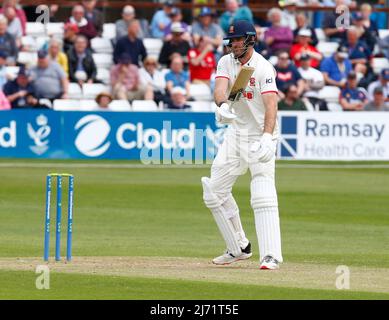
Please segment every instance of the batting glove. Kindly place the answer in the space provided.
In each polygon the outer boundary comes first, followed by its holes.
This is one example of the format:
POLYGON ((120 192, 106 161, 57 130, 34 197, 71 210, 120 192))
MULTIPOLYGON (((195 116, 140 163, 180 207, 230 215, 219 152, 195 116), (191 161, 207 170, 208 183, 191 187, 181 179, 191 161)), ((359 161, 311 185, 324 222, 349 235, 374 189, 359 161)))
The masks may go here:
POLYGON ((231 124, 236 117, 237 117, 232 111, 231 113, 230 106, 226 103, 222 103, 219 108, 217 106, 215 114, 217 122, 221 123, 222 124, 231 124))
POLYGON ((260 140, 253 143, 252 144, 250 148, 250 157, 254 159, 258 160, 261 162, 267 162, 271 160, 275 154, 276 149, 274 144, 272 140, 272 135, 269 133, 264 133, 260 140))

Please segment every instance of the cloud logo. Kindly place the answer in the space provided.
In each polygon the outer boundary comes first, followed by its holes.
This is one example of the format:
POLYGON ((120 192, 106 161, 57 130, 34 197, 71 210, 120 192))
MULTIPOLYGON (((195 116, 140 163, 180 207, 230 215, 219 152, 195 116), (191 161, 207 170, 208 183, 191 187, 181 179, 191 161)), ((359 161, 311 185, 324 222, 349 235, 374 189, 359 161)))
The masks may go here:
POLYGON ((96 157, 100 156, 106 152, 110 146, 110 142, 106 141, 111 129, 109 123, 103 118, 97 115, 87 115, 79 120, 75 126, 75 130, 79 130, 77 137, 75 141, 75 145, 80 152, 85 155, 91 157, 96 157))

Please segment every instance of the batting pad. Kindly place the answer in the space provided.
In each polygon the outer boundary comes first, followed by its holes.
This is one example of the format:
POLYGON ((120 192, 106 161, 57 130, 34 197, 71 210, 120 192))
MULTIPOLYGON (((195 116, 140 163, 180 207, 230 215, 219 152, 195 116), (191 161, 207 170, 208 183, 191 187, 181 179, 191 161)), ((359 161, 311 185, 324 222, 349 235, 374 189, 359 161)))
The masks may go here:
POLYGON ((213 192, 211 186, 209 177, 203 177, 201 180, 203 187, 203 199, 205 204, 211 211, 217 225, 222 236, 225 241, 228 251, 235 256, 239 256, 242 252, 239 243, 238 238, 233 225, 231 221, 226 218, 225 211, 218 198, 213 192))
POLYGON ((274 207, 278 207, 278 202, 275 184, 274 180, 270 178, 261 176, 255 176, 251 182, 251 205, 254 210, 259 208, 274 207))

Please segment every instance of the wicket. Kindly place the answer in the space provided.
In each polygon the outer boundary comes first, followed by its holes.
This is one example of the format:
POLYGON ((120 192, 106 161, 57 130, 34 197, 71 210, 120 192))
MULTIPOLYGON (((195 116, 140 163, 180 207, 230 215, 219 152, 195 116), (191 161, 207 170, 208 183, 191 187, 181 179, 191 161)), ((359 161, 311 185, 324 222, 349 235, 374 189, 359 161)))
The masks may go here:
POLYGON ((72 257, 72 244, 73 222, 73 209, 74 179, 73 175, 64 173, 52 173, 47 175, 46 182, 46 209, 45 213, 44 258, 44 262, 49 260, 50 227, 50 212, 51 204, 52 182, 52 178, 57 178, 57 190, 56 223, 55 259, 57 261, 61 260, 60 246, 61 240, 62 200, 62 178, 68 178, 68 206, 67 249, 67 261, 71 261, 72 257))

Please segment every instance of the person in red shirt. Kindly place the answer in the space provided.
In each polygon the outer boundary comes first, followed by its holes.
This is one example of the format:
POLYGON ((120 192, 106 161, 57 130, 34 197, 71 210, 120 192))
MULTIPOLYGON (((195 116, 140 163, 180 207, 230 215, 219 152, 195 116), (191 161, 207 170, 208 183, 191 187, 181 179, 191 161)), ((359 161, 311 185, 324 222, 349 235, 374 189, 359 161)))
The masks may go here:
POLYGON ((215 57, 213 52, 214 48, 212 43, 208 42, 202 37, 200 37, 197 47, 193 48, 188 51, 188 59, 189 65, 190 79, 192 83, 204 83, 210 85, 211 76, 214 71, 216 66, 216 62, 215 57))
POLYGON ((309 44, 311 40, 312 35, 310 29, 300 29, 298 33, 297 39, 297 43, 291 47, 290 56, 293 60, 296 66, 300 68, 300 58, 303 53, 308 54, 311 58, 311 67, 318 68, 320 64, 322 58, 322 54, 313 46, 309 44))

